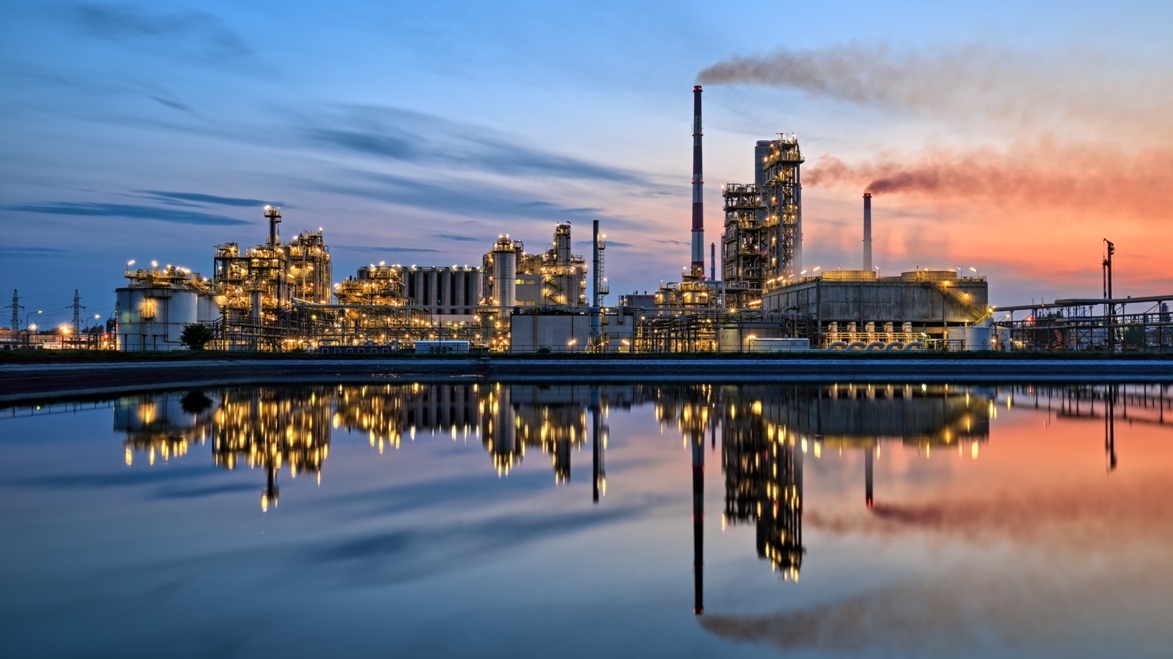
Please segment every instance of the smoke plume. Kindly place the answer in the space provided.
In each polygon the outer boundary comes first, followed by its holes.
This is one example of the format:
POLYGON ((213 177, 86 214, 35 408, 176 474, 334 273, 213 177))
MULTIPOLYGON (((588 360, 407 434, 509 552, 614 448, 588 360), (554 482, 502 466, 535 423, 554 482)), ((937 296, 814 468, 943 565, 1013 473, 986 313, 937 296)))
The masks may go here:
POLYGON ((1167 110, 1173 98, 1173 72, 1097 52, 1032 53, 979 45, 905 51, 888 45, 854 43, 823 49, 778 51, 770 54, 732 57, 702 70, 697 80, 704 84, 745 84, 797 90, 806 94, 898 114, 932 118, 971 133, 975 127, 990 132, 989 147, 934 146, 919 151, 902 148, 852 162, 830 155, 816 159, 803 174, 806 185, 870 191, 873 195, 901 195, 914 201, 969 202, 971 209, 1013 207, 1022 219, 1021 211, 1054 210, 1065 216, 1109 220, 1124 216, 1156 223, 1170 219, 1165 198, 1173 189, 1173 114, 1167 110))
POLYGON ((912 199, 980 202, 995 207, 1054 209, 1112 216, 1168 217, 1167 194, 1173 190, 1173 145, 1154 146, 1129 152, 1114 146, 1061 144, 1053 139, 1044 139, 1007 151, 991 147, 968 149, 933 147, 913 157, 885 153, 869 161, 849 164, 834 156, 823 156, 806 174, 803 181, 810 186, 845 186, 881 195, 901 194, 912 199))
POLYGON ((771 54, 732 57, 702 70, 696 78, 701 85, 745 84, 798 90, 815 97, 829 98, 862 106, 962 122, 989 121, 1005 129, 1006 124, 1048 127, 1079 125, 1083 127, 1119 130, 1150 127, 1154 122, 1169 126, 1166 107, 1173 96, 1173 77, 1164 69, 1152 70, 1096 52, 1068 52, 1043 55, 976 44, 914 51, 881 44, 852 44, 821 49, 777 51, 771 54))

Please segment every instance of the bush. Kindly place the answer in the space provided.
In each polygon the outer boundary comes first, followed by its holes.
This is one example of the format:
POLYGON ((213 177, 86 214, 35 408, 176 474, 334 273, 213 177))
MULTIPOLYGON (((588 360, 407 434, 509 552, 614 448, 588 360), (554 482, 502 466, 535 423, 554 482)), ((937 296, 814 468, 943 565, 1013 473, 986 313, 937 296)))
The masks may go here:
POLYGON ((180 337, 180 341, 191 350, 203 350, 206 344, 215 338, 212 328, 201 324, 194 323, 185 325, 180 337))

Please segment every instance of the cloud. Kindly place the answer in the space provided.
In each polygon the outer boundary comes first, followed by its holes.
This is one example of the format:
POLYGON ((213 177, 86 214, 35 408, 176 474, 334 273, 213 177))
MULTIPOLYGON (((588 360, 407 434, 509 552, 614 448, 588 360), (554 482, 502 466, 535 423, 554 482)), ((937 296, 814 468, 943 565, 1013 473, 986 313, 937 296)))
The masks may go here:
POLYGON ((22 212, 68 216, 99 217, 117 217, 131 219, 155 220, 180 224, 220 226, 247 225, 252 222, 194 211, 175 209, 167 209, 138 205, 89 202, 46 202, 48 203, 10 206, 4 207, 9 210, 22 212))
POLYGON ((487 241, 486 239, 470 236, 446 234, 435 234, 435 237, 449 240, 467 242, 478 242, 487 241))
POLYGON ((438 249, 428 248, 398 247, 387 247, 356 245, 331 245, 332 248, 343 249, 366 252, 408 253, 437 253, 443 251, 438 249))
MULTIPOLYGON (((303 126, 297 130, 309 141, 355 153, 387 159, 454 169, 468 169, 503 175, 592 180, 639 185, 646 185, 644 177, 636 172, 597 164, 525 146, 522 138, 497 132, 482 126, 452 121, 432 115, 387 107, 351 106, 319 117, 302 118, 303 126)), ((586 212, 598 209, 581 209, 586 212)))
POLYGON ((141 190, 136 191, 163 200, 174 200, 204 204, 210 204, 234 207, 249 207, 260 208, 265 205, 286 206, 282 201, 268 201, 250 198, 228 197, 218 196, 209 194, 181 192, 148 190, 141 190))
POLYGON ((178 110, 191 113, 194 113, 194 109, 190 106, 180 101, 159 96, 150 96, 151 99, 165 106, 178 110))
POLYGON ((70 253, 69 251, 55 248, 37 247, 0 246, 0 257, 11 258, 40 258, 62 256, 70 253))
POLYGON ((107 41, 148 43, 172 53, 195 55, 201 59, 214 60, 238 59, 250 55, 252 51, 244 40, 212 14, 200 11, 189 11, 174 13, 152 12, 132 5, 112 4, 78 3, 69 8, 68 16, 81 32, 93 38, 107 41))
MULTIPOLYGON (((536 202, 525 193, 521 193, 506 187, 464 179, 458 180, 438 179, 427 181, 383 173, 351 171, 336 179, 347 183, 314 182, 309 184, 329 192, 387 202, 392 204, 434 212, 448 213, 457 217, 466 216, 473 208, 478 215, 514 220, 523 219, 545 222, 587 217, 591 219, 591 213, 582 213, 551 202, 536 202)), ((635 226, 631 221, 599 215, 599 219, 608 221, 609 226, 635 226)))

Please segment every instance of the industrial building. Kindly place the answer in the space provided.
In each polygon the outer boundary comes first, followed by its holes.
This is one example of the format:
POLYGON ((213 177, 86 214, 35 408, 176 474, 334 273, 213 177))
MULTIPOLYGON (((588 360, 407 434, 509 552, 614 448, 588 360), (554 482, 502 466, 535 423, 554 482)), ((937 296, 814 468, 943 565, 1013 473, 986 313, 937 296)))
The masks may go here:
POLYGON ((874 270, 837 270, 789 280, 766 290, 762 303, 763 311, 792 315, 807 329, 804 333, 824 347, 878 349, 901 349, 914 344, 923 346, 926 339, 948 339, 948 328, 974 326, 990 316, 986 277, 960 277, 958 271, 918 270, 891 277, 878 277, 874 270))
MULTIPOLYGON (((572 224, 557 223, 549 248, 530 253, 523 242, 503 232, 482 256, 480 267, 369 264, 341 282, 333 283, 331 257, 321 231, 304 231, 287 244, 280 241, 281 208, 264 207, 269 229, 266 243, 243 250, 236 242, 216 246, 213 277, 207 280, 180 268, 127 271, 128 286, 119 289, 118 345, 121 350, 174 349, 185 323, 211 324, 217 348, 257 350, 315 349, 330 352, 382 352, 428 346, 467 346, 468 351, 561 352, 765 352, 806 350, 1026 349, 1030 350, 1173 349, 1173 331, 1166 297, 1114 299, 1111 289, 1111 242, 1107 242, 1104 300, 1065 300, 1063 305, 1006 308, 1010 315, 995 320, 986 278, 956 270, 919 269, 881 278, 872 259, 872 194, 863 194, 862 250, 859 269, 824 270, 803 266, 802 171, 804 159, 797 136, 789 132, 753 144, 752 181, 722 185, 724 221, 720 241, 710 243, 708 270, 705 262, 701 86, 693 87, 693 160, 690 259, 679 280, 664 283, 653 293, 622 296, 617 307, 606 309, 605 238, 594 221, 592 264, 572 250, 572 224), (1125 304, 1147 303, 1140 313, 1124 314, 1125 304), (1025 319, 1014 320, 1014 311, 1027 311, 1025 319)), ((12 326, 17 326, 19 305, 14 295, 12 326)))
POLYGON ((167 351, 185 348, 180 339, 185 325, 195 323, 210 324, 220 319, 222 312, 211 281, 189 270, 169 265, 161 268, 155 265, 150 269, 125 270, 127 285, 116 290, 116 348, 123 351, 167 351))

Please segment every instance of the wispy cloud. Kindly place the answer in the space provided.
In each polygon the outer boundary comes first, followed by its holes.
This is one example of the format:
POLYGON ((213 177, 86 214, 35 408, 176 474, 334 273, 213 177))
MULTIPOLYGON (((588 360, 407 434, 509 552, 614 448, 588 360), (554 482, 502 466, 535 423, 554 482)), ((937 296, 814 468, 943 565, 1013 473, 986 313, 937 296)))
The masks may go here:
POLYGON ((463 235, 441 234, 436 234, 437 239, 438 238, 455 241, 470 242, 481 242, 485 240, 481 238, 463 235))
POLYGON ((69 7, 68 18, 84 34, 96 39, 129 43, 147 44, 156 48, 165 48, 171 54, 207 60, 234 60, 250 55, 252 51, 245 41, 216 16, 202 11, 167 12, 150 11, 133 5, 121 4, 78 3, 69 7))
POLYGON ((300 132, 310 142, 368 156, 447 168, 476 170, 497 174, 592 180, 645 185, 644 177, 637 172, 598 164, 526 146, 522 138, 476 125, 452 121, 431 115, 388 107, 352 106, 305 120, 300 132))
POLYGON ((331 245, 332 249, 343 249, 362 252, 395 253, 436 253, 441 252, 441 250, 430 248, 400 247, 383 247, 364 245, 331 245))
POLYGON ((442 179, 426 181, 391 174, 357 171, 349 171, 343 176, 330 177, 336 182, 318 182, 312 185, 329 192, 375 200, 425 211, 446 213, 456 217, 466 216, 472 208, 478 216, 547 222, 552 221, 597 217, 608 222, 610 226, 629 226, 635 224, 630 221, 598 214, 585 212, 550 202, 537 203, 523 193, 501 186, 464 179, 446 182, 442 179))
POLYGON ((250 198, 227 197, 201 193, 147 190, 139 190, 140 193, 163 200, 174 200, 204 204, 220 205, 234 207, 252 207, 259 208, 267 204, 284 206, 284 202, 272 200, 268 201, 250 198))
POLYGON ((12 211, 65 216, 96 217, 117 217, 129 219, 155 220, 180 224, 220 226, 247 225, 252 223, 243 220, 195 211, 170 208, 160 208, 140 205, 87 202, 47 202, 49 203, 8 206, 4 208, 12 211))
POLYGON ((37 247, 0 246, 0 257, 11 258, 39 258, 59 256, 65 255, 71 253, 65 250, 55 248, 37 247))

